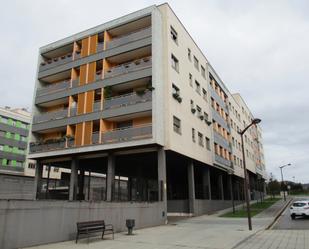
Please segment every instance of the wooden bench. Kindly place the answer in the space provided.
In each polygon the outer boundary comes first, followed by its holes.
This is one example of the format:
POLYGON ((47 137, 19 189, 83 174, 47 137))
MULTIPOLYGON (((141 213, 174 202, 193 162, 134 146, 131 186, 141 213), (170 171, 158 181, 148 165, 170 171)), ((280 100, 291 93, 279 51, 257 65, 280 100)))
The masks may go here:
POLYGON ((76 243, 78 242, 79 236, 80 235, 87 235, 88 241, 89 243, 89 237, 91 235, 89 234, 102 232, 101 240, 103 237, 106 231, 113 235, 113 240, 114 238, 114 234, 113 225, 111 224, 105 224, 104 220, 98 220, 96 221, 91 221, 81 222, 77 222, 77 228, 76 243))

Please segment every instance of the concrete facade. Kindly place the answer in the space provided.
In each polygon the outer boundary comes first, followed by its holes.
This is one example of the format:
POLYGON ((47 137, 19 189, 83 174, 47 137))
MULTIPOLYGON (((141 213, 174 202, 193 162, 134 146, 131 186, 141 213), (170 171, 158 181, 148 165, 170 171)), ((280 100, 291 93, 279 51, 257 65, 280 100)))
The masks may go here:
MULTIPOLYGON (((8 248, 70 239, 74 235, 76 222, 82 220, 105 219, 119 231, 124 229, 125 219, 134 218, 139 228, 167 223, 169 214, 188 215, 200 215, 231 206, 234 199, 238 203, 243 201, 241 153, 232 145, 232 139, 238 138, 238 131, 243 130, 253 117, 248 109, 236 112, 237 124, 233 131, 232 105, 239 109, 247 107, 237 96, 231 94, 168 4, 163 4, 141 10, 43 47, 39 51, 38 70, 34 93, 29 158, 37 161, 34 185, 35 199, 66 199, 67 201, 0 202, 2 213, 2 222, 5 232, 1 241, 8 248), (37 233, 19 234, 20 240, 12 241, 12 227, 16 227, 18 219, 23 221, 22 227, 31 223, 37 233), (51 168, 60 168, 59 185, 50 186, 49 181, 51 168), (49 233, 40 228, 51 221, 49 233), (96 175, 96 186, 91 186, 91 180, 96 175)), ((261 161, 262 147, 258 146, 253 134, 261 135, 261 131, 256 132, 257 127, 252 127, 247 143, 248 157, 248 168, 255 183, 257 177, 256 164, 261 161)), ((261 180, 266 167, 258 167, 261 171, 261 180)))

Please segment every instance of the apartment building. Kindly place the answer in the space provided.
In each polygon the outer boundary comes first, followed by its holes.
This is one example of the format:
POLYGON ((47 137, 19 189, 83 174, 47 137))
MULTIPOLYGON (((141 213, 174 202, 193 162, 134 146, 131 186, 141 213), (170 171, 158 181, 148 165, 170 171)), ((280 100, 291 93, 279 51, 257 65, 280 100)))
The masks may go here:
POLYGON ((0 108, 0 172, 4 173, 15 174, 24 174, 24 169, 26 165, 27 144, 29 132, 30 117, 30 113, 25 109, 13 109, 9 107, 0 108))
MULTIPOLYGON (((207 59, 168 4, 163 4, 146 8, 55 42, 40 48, 36 83, 34 98, 29 157, 37 162, 35 175, 36 193, 38 199, 48 198, 90 201, 99 201, 107 204, 120 202, 123 207, 133 202, 145 203, 157 221, 164 222, 167 216, 177 214, 198 215, 231 206, 233 202, 243 202, 243 161, 238 132, 246 127, 254 117, 239 94, 231 94, 207 59), (65 174, 60 176, 61 184, 56 187, 42 186, 43 166, 60 168, 65 174)), ((246 134, 245 143, 246 159, 252 192, 251 198, 256 198, 261 191, 265 174, 261 130, 258 126, 253 126, 246 134)))

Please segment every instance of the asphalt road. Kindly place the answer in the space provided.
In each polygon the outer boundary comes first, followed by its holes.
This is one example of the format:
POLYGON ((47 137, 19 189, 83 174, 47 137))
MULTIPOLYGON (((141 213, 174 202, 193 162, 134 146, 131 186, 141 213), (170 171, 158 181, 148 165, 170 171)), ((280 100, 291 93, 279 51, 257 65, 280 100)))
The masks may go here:
MULTIPOLYGON (((294 220, 293 221, 290 217, 290 213, 289 211, 290 205, 288 205, 288 206, 276 223, 272 229, 277 230, 304 230, 309 229, 309 217, 304 218, 300 217, 298 217, 294 220)), ((309 199, 309 195, 305 197, 295 198, 293 201, 303 198, 305 198, 309 199)))

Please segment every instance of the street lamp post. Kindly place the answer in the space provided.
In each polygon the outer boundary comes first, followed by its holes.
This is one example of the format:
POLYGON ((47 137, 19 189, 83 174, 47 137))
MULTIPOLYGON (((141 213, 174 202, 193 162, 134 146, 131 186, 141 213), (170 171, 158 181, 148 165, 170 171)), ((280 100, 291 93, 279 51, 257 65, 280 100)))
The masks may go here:
POLYGON ((248 224, 249 230, 252 230, 252 226, 251 215, 249 197, 250 186, 249 184, 246 166, 245 154, 244 147, 243 136, 246 131, 253 125, 255 125, 261 122, 261 119, 253 119, 251 123, 241 131, 237 132, 239 133, 241 137, 242 151, 243 159, 244 177, 244 190, 246 205, 248 221, 248 224))
POLYGON ((289 166, 291 166, 291 163, 285 165, 283 165, 279 167, 281 171, 281 190, 283 188, 284 201, 286 201, 285 189, 283 187, 284 183, 283 176, 283 168, 289 166))

